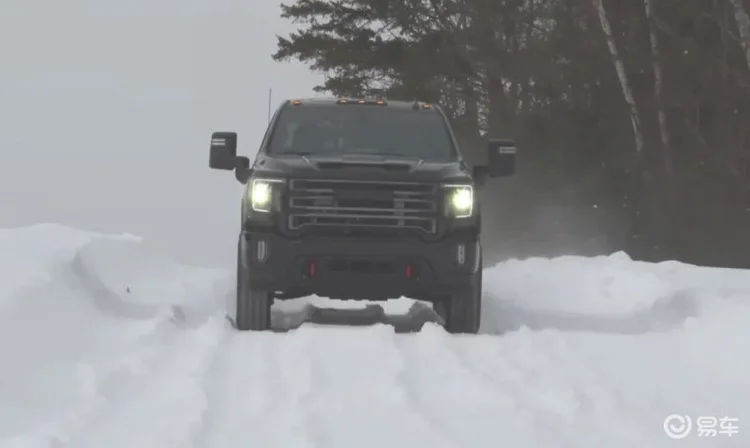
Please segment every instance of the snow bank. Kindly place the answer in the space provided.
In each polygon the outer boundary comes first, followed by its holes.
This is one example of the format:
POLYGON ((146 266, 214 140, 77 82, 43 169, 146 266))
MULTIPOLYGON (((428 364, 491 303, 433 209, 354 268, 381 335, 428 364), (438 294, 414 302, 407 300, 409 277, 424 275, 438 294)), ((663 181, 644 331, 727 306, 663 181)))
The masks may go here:
POLYGON ((81 247, 70 262, 71 272, 92 297, 96 297, 100 304, 105 301, 124 313, 151 308, 167 308, 177 306, 183 307, 211 308, 215 309, 222 304, 219 291, 225 288, 223 280, 228 275, 225 271, 194 267, 178 264, 139 241, 135 242, 129 239, 117 238, 99 238, 81 247))
MULTIPOLYGON (((59 282, 64 286, 81 288, 93 300, 100 305, 104 302, 126 302, 134 310, 140 307, 154 307, 178 305, 204 305, 195 301, 196 291, 202 289, 210 295, 217 291, 205 291, 207 282, 212 285, 219 279, 226 277, 226 272, 177 264, 162 254, 150 249, 140 237, 128 234, 113 235, 81 230, 54 224, 42 224, 29 227, 0 230, 0 305, 7 304, 24 291, 38 288, 40 284, 59 282)), ((128 310, 121 308, 127 315, 128 310)))
POLYGON ((563 256, 550 259, 538 258, 506 261, 486 270, 484 275, 487 309, 484 330, 490 332, 501 332, 522 327, 590 330, 632 333, 658 329, 666 329, 680 325, 699 314, 715 312, 734 307, 736 302, 744 306, 750 305, 750 271, 699 267, 672 261, 657 264, 633 261, 623 251, 607 256, 591 257, 563 256))
MULTIPOLYGON (((24 228, 0 229, 0 307, 25 288, 33 287, 40 282, 49 281, 53 272, 68 260, 72 258, 81 247, 96 238, 101 238, 101 235, 52 224, 40 224, 24 228)), ((130 236, 110 237, 129 241, 138 241, 135 237, 130 236)))
POLYGON ((37 429, 53 438, 59 425, 67 426, 75 423, 83 410, 80 400, 96 387, 91 365, 110 365, 104 369, 120 369, 127 360, 122 357, 128 346, 170 334, 175 326, 197 310, 216 310, 220 304, 215 287, 224 288, 225 272, 176 265, 166 258, 151 252, 141 239, 130 235, 108 235, 51 224, 42 224, 29 227, 0 230, 0 357, 3 366, 0 375, 0 446, 11 446, 2 442, 3 436, 24 429, 24 422, 52 419, 57 422, 37 429), (62 412, 69 403, 75 412, 62 412))
MULTIPOLYGON (((72 446, 84 448, 145 446, 210 448, 246 444, 249 429, 259 446, 381 447, 385 445, 493 447, 505 443, 515 446, 596 448, 600 447, 665 446, 669 441, 662 429, 663 418, 672 413, 735 417, 748 422, 750 364, 743 359, 750 350, 750 271, 702 268, 673 262, 654 264, 634 262, 621 252, 606 257, 511 260, 486 270, 482 333, 477 336, 452 336, 430 322, 416 335, 397 336, 387 324, 355 327, 317 325, 314 319, 287 334, 232 332, 223 318, 221 303, 233 290, 234 272, 179 265, 134 236, 98 234, 50 224, 0 231, 0 446, 14 448, 72 446)), ((747 439, 716 438, 717 446, 748 446, 747 439)), ((398 301, 388 308, 407 311, 410 301, 398 301)), ((291 317, 292 303, 275 308, 291 317)), ((321 307, 326 302, 313 297, 308 302, 321 307)))
MULTIPOLYGON (((507 261, 485 270, 485 303, 483 332, 500 333, 526 326, 530 328, 561 327, 586 331, 587 326, 609 326, 615 331, 638 331, 679 324, 700 313, 716 311, 728 302, 737 302, 745 306, 750 295, 750 271, 706 268, 671 262, 656 264, 632 261, 625 253, 619 252, 609 256, 589 257, 568 256, 507 261)), ((140 238, 132 235, 110 235, 80 230, 53 224, 41 224, 30 227, 0 230, 0 309, 11 306, 20 299, 49 294, 57 296, 58 305, 65 300, 77 300, 73 307, 90 306, 98 312, 121 318, 152 318, 181 315, 188 309, 198 312, 218 311, 226 294, 233 294, 233 272, 180 265, 151 248, 140 238), (76 299, 62 299, 63 290, 73 294, 76 299)), ((406 313, 413 301, 402 300, 386 305, 389 312, 406 313)), ((363 308, 359 302, 327 303, 334 308, 363 308)), ((276 306, 287 311, 300 308, 300 303, 285 302, 276 306)), ((312 298, 304 302, 320 306, 328 301, 312 298)))

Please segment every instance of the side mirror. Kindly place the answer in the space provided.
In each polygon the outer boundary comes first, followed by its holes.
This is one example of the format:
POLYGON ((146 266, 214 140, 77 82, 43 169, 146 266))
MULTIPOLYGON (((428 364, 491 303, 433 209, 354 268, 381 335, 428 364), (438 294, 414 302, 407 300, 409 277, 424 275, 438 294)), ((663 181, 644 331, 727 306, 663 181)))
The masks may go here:
POLYGON ((250 167, 250 161, 248 157, 242 156, 237 156, 235 159, 236 163, 235 172, 235 177, 241 184, 246 184, 252 175, 253 171, 250 167))
POLYGON ((489 176, 489 167, 482 165, 478 165, 473 167, 472 176, 475 184, 479 186, 484 186, 489 176))
POLYGON ((209 158, 209 168, 230 171, 235 171, 235 178, 241 183, 246 184, 252 174, 249 158, 244 156, 237 156, 237 133, 233 132, 214 132, 211 137, 211 142, 209 158))
POLYGON ((494 138, 489 141, 487 148, 488 152, 488 173, 489 177, 508 177, 515 174, 516 157, 517 153, 515 142, 510 139, 504 139, 494 138))
POLYGON ((224 170, 231 171, 238 167, 237 156, 237 133, 233 132, 214 132, 211 137, 211 141, 209 159, 209 167, 212 169, 224 170))

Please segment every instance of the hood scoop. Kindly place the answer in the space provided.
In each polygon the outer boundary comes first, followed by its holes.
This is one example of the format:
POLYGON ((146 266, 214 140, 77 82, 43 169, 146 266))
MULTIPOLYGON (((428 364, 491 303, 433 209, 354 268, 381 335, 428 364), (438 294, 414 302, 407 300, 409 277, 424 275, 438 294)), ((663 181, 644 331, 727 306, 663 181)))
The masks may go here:
POLYGON ((412 164, 402 163, 372 163, 354 162, 332 161, 328 161, 324 162, 319 162, 315 164, 318 169, 323 170, 354 169, 374 169, 386 171, 401 172, 409 172, 412 168, 412 164))
POLYGON ((412 161, 395 160, 382 156, 373 156, 361 155, 351 156, 347 155, 333 158, 329 158, 321 160, 313 160, 314 166, 320 170, 358 169, 386 171, 391 172, 410 172, 418 162, 416 160, 412 161))

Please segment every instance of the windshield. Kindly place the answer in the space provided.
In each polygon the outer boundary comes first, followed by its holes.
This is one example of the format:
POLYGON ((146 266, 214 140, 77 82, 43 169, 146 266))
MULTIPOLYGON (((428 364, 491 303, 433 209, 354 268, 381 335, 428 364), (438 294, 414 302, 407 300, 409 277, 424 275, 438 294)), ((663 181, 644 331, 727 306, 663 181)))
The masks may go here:
POLYGON ((268 146, 268 153, 281 154, 331 155, 342 154, 367 154, 397 156, 436 161, 456 161, 456 153, 446 125, 441 115, 433 110, 413 110, 409 108, 392 108, 387 106, 367 105, 303 105, 299 107, 286 108, 281 113, 268 146))

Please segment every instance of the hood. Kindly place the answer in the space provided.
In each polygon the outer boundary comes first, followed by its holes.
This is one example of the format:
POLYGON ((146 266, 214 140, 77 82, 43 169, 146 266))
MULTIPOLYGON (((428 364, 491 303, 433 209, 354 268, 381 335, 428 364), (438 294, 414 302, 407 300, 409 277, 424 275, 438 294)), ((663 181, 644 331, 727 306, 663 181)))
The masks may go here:
POLYGON ((436 181, 465 181, 470 180, 470 172, 459 162, 442 162, 426 161, 414 158, 385 155, 357 154, 329 155, 287 155, 271 157, 266 154, 259 153, 253 166, 254 172, 285 177, 302 177, 336 179, 391 180, 436 181))

